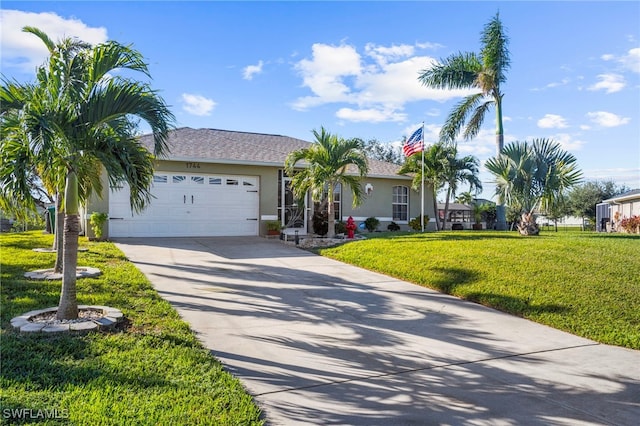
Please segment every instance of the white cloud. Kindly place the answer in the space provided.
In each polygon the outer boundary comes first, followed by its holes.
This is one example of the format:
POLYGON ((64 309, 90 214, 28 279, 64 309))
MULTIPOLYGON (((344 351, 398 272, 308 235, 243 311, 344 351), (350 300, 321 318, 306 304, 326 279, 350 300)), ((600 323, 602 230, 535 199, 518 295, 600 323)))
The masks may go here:
POLYGON ((210 115, 211 112, 216 105, 214 101, 203 96, 194 94, 183 93, 181 96, 183 105, 182 107, 184 111, 197 116, 205 116, 210 115))
POLYGON ((600 80, 599 82, 589 87, 588 90, 595 91, 600 90, 604 90, 608 93, 612 93, 617 92, 621 90, 625 87, 625 81, 623 76, 618 74, 601 74, 597 76, 600 80))
POLYGON ((350 108, 341 108, 336 113, 336 117, 345 120, 355 122, 370 122, 374 123, 383 122, 401 122, 406 120, 407 116, 406 114, 397 112, 373 109, 360 109, 358 110, 350 108))
POLYGON ((640 48, 634 48, 630 49, 626 55, 621 57, 619 60, 625 68, 633 72, 640 73, 640 48))
POLYGON ((344 44, 336 46, 317 43, 312 46, 312 57, 303 59, 296 64, 295 68, 303 79, 303 86, 311 90, 312 95, 301 97, 295 100, 292 105, 293 109, 304 110, 324 104, 339 103, 354 105, 358 108, 342 107, 338 112, 341 118, 348 120, 364 121, 364 117, 369 116, 374 123, 386 117, 383 121, 400 121, 405 119, 404 106, 407 102, 426 100, 443 101, 472 93, 466 90, 456 90, 452 91, 428 89, 420 84, 417 79, 419 72, 434 63, 434 59, 426 56, 414 56, 416 50, 421 46, 403 45, 381 46, 370 43, 365 46, 365 55, 361 55, 354 46, 344 44))
POLYGON ((538 127, 543 128, 564 128, 568 127, 568 125, 565 118, 559 115, 551 114, 546 114, 543 118, 539 119, 537 123, 538 127))
POLYGON ((563 149, 567 151, 576 151, 581 149, 585 144, 585 142, 574 138, 572 135, 565 133, 560 133, 553 136, 549 138, 560 144, 563 149))
POLYGON ((254 75, 262 73, 263 62, 264 61, 260 60, 257 65, 250 65, 248 66, 243 69, 243 78, 247 80, 252 80, 254 75))
POLYGON ((615 55, 611 54, 603 54, 601 57, 602 60, 606 61, 610 61, 615 59, 615 55))
POLYGON ((609 112, 601 111, 595 112, 590 112, 585 115, 590 118, 592 122, 604 127, 615 127, 626 124, 630 121, 630 118, 620 116, 609 112))
POLYGON ((52 12, 36 13, 13 10, 0 10, 1 45, 2 57, 2 67, 17 68, 24 72, 35 72, 35 68, 43 63, 48 56, 48 52, 45 46, 37 36, 22 31, 23 26, 33 26, 43 31, 55 42, 65 37, 76 37, 81 40, 92 44, 96 44, 107 41, 107 30, 103 27, 90 27, 78 19, 67 19, 52 12))

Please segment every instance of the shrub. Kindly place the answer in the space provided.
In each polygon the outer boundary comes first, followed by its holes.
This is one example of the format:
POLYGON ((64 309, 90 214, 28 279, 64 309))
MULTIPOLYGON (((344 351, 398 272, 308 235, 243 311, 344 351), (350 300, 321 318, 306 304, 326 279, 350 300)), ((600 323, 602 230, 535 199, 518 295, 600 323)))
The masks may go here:
POLYGON ((387 227, 387 230, 392 231, 398 231, 400 230, 400 226, 396 223, 392 221, 387 227))
POLYGON ((101 239, 103 234, 103 226, 106 221, 108 217, 107 213, 99 212, 93 212, 90 217, 89 221, 94 234, 97 239, 101 239))
POLYGON ((338 234, 342 234, 346 233, 347 229, 346 228, 346 223, 342 221, 337 221, 335 224, 335 233, 338 234))
POLYGON ((314 233, 320 236, 325 236, 328 232, 328 215, 326 211, 322 212, 317 211, 313 213, 312 221, 312 225, 314 233))
MULTIPOLYGON (((419 216, 409 221, 409 226, 412 230, 416 231, 420 231, 422 230, 422 226, 421 221, 419 216)), ((428 215, 424 215, 424 220, 425 228, 427 227, 426 226, 429 221, 429 217, 428 215)))
POLYGON ((621 223, 620 221, 620 226, 625 232, 630 233, 640 233, 640 216, 635 215, 637 216, 632 216, 629 218, 622 219, 621 223))
POLYGON ((377 228, 379 225, 379 220, 374 217, 370 217, 365 220, 365 228, 370 232, 374 232, 377 228))

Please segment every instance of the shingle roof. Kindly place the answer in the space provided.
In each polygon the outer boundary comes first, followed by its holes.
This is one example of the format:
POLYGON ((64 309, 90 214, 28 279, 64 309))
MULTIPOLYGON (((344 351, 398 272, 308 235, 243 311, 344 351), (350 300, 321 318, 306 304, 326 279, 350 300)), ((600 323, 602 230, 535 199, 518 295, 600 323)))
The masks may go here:
MULTIPOLYGON (((169 135, 168 142, 170 153, 161 159, 179 161, 194 161, 233 164, 264 165, 282 167, 286 157, 290 152, 310 146, 310 142, 286 136, 213 129, 194 129, 185 127, 172 130, 169 135)), ((403 179, 408 179, 411 177, 398 175, 399 166, 381 161, 369 159, 369 177, 391 177, 403 179)), ((140 136, 140 142, 151 151, 153 150, 153 138, 151 134, 140 136)))

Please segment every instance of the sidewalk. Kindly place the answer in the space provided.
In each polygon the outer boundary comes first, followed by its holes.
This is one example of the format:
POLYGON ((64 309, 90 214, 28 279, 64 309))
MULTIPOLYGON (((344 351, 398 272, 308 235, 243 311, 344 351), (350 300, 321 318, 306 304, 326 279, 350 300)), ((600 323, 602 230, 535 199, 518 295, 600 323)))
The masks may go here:
POLYGON ((119 239, 117 245, 151 280, 161 296, 170 302, 197 333, 203 344, 237 376, 263 409, 270 425, 313 424, 385 425, 478 424, 504 425, 527 424, 599 424, 636 425, 640 416, 640 352, 600 344, 407 283, 312 254, 280 242, 257 238, 221 238, 119 239))

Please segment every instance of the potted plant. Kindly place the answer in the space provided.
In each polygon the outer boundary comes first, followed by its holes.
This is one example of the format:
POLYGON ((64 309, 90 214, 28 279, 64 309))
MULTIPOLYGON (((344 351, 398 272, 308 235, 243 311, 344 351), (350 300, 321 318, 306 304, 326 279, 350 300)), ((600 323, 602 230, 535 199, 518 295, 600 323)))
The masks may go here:
POLYGON ((473 231, 474 230, 481 230, 483 229, 482 222, 481 224, 483 213, 485 212, 485 208, 483 204, 474 204, 473 207, 473 211, 475 222, 472 226, 473 231))
POLYGON ((282 230, 282 226, 280 222, 281 221, 274 220, 266 221, 267 235, 274 236, 280 235, 280 231, 282 230))

